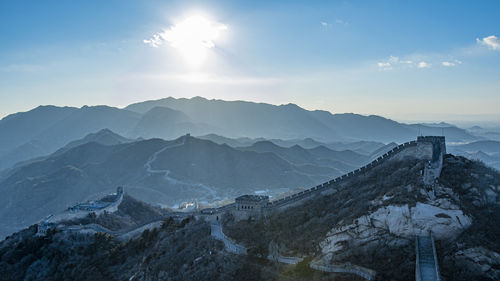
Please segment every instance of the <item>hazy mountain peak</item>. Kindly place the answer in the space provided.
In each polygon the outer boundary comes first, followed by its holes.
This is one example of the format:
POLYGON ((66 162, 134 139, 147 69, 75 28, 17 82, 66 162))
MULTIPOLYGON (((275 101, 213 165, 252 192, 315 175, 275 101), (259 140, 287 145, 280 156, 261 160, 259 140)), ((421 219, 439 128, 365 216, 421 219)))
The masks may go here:
POLYGON ((267 148, 280 148, 280 147, 271 141, 267 140, 260 140, 262 141, 258 141, 253 144, 252 147, 267 148))
POLYGON ((177 110, 164 106, 155 106, 149 110, 144 114, 146 115, 150 115, 154 117, 163 118, 180 118, 184 120, 182 121, 186 121, 190 119, 189 118, 186 114, 181 111, 177 110))

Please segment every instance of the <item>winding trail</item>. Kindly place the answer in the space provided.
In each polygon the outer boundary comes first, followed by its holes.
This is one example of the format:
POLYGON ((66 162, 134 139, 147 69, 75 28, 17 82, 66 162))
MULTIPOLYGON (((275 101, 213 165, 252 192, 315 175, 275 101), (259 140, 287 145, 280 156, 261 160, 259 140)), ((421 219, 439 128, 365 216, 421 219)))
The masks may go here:
POLYGON ((205 196, 199 198, 199 200, 207 199, 207 201, 210 199, 217 199, 217 192, 214 188, 209 186, 202 183, 192 183, 176 179, 170 176, 171 171, 166 169, 155 169, 152 167, 153 163, 158 157, 158 155, 166 151, 166 150, 178 147, 185 145, 186 140, 189 136, 183 136, 181 143, 170 144, 155 152, 148 160, 145 164, 146 171, 150 174, 163 174, 163 179, 167 181, 169 184, 176 185, 183 185, 191 187, 200 188, 205 190, 205 196))
POLYGON ((160 153, 162 153, 168 149, 182 146, 184 145, 186 140, 186 136, 184 136, 181 143, 176 143, 169 145, 168 145, 161 149, 155 152, 148 160, 145 164, 146 169, 148 173, 153 174, 165 174, 166 178, 170 172, 169 170, 162 170, 154 169, 152 168, 152 164, 157 158, 160 153))
POLYGON ((222 241, 224 243, 225 249, 229 252, 236 254, 245 255, 247 254, 247 251, 245 247, 234 242, 227 238, 225 234, 223 233, 222 229, 222 225, 218 222, 213 222, 209 225, 211 225, 211 236, 218 240, 222 241))

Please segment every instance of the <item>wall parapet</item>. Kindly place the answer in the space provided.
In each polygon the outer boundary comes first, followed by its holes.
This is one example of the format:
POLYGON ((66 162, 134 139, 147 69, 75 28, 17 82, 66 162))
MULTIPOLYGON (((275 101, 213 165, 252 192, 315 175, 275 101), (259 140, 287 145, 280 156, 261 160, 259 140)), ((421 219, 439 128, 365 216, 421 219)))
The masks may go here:
POLYGON ((376 271, 356 265, 350 263, 338 264, 326 265, 320 264, 316 262, 311 262, 310 265, 311 268, 325 272, 348 273, 355 274, 367 280, 374 280, 376 275, 376 271))
MULTIPOLYGON (((441 153, 445 153, 446 150, 444 137, 436 136, 421 136, 414 140, 403 143, 393 148, 366 165, 333 179, 300 192, 278 199, 270 201, 262 207, 263 211, 271 211, 285 206, 290 205, 307 198, 310 198, 323 192, 328 189, 335 191, 345 182, 362 173, 365 173, 384 163, 388 160, 404 150, 411 148, 423 143, 439 143, 441 153)), ((209 215, 235 209, 237 204, 233 203, 217 208, 204 209, 200 211, 203 214, 209 215)))
POLYGON ((271 201, 269 203, 265 208, 268 209, 272 209, 285 206, 285 205, 294 203, 303 199, 320 193, 327 188, 332 188, 336 186, 340 186, 341 183, 358 175, 361 173, 365 173, 379 165, 383 163, 390 158, 399 152, 410 147, 414 147, 417 145, 417 141, 410 141, 399 145, 395 147, 376 159, 369 163, 357 169, 346 174, 340 176, 329 181, 303 191, 288 196, 277 200, 271 201))

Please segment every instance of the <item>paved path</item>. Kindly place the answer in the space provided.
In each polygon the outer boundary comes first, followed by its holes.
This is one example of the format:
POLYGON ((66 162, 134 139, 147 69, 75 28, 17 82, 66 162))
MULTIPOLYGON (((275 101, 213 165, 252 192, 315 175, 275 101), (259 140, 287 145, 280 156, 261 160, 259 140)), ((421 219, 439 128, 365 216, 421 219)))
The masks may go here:
POLYGON ((152 222, 129 231, 117 235, 119 239, 124 240, 129 240, 134 237, 141 235, 144 230, 148 229, 150 230, 154 228, 160 228, 163 222, 163 220, 158 221, 152 222))
POLYGON ((242 255, 246 255, 247 253, 246 248, 232 241, 226 237, 222 230, 222 225, 219 223, 213 222, 215 223, 211 223, 211 234, 214 238, 223 242, 225 246, 225 249, 229 252, 242 255))
POLYGON ((183 142, 170 144, 155 152, 148 160, 145 164, 146 171, 150 174, 163 174, 164 180, 171 184, 176 185, 184 185, 192 187, 199 189, 204 189, 206 194, 208 194, 204 196, 197 199, 199 200, 208 199, 217 197, 217 191, 213 187, 206 185, 202 183, 193 183, 180 180, 174 178, 170 175, 171 171, 164 169, 154 169, 152 166, 153 162, 157 159, 158 155, 164 152, 169 149, 182 146, 184 145, 188 136, 184 136, 181 141, 183 142))
POLYGON ((436 281, 440 280, 439 277, 434 254, 433 242, 431 236, 417 236, 417 246, 418 268, 419 272, 417 272, 417 281, 436 281))
POLYGON ((269 255, 267 258, 272 261, 276 261, 281 263, 290 264, 296 265, 297 264, 303 260, 303 258, 297 257, 292 257, 282 256, 280 255, 276 257, 276 256, 269 255))
POLYGON ((162 170, 154 169, 152 168, 152 164, 157 158, 159 154, 167 150, 168 149, 177 147, 181 146, 185 144, 186 136, 183 138, 181 143, 176 143, 168 145, 161 149, 155 152, 148 160, 145 165, 147 172, 153 174, 165 174, 165 177, 171 178, 167 175, 171 172, 168 170, 162 170))

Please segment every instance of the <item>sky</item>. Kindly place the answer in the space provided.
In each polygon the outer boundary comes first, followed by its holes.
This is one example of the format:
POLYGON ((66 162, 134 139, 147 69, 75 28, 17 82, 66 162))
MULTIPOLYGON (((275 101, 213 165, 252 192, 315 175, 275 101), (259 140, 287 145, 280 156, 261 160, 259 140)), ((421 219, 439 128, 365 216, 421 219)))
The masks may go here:
POLYGON ((295 103, 307 109, 321 109, 336 113, 352 112, 362 114, 375 114, 401 121, 455 121, 500 122, 500 1, 282 1, 130 1, 126 0, 42 1, 0 1, 0 117, 46 104, 76 106, 105 104, 120 107, 135 102, 166 97, 185 97, 202 96, 209 99, 244 100, 277 104, 295 103))

